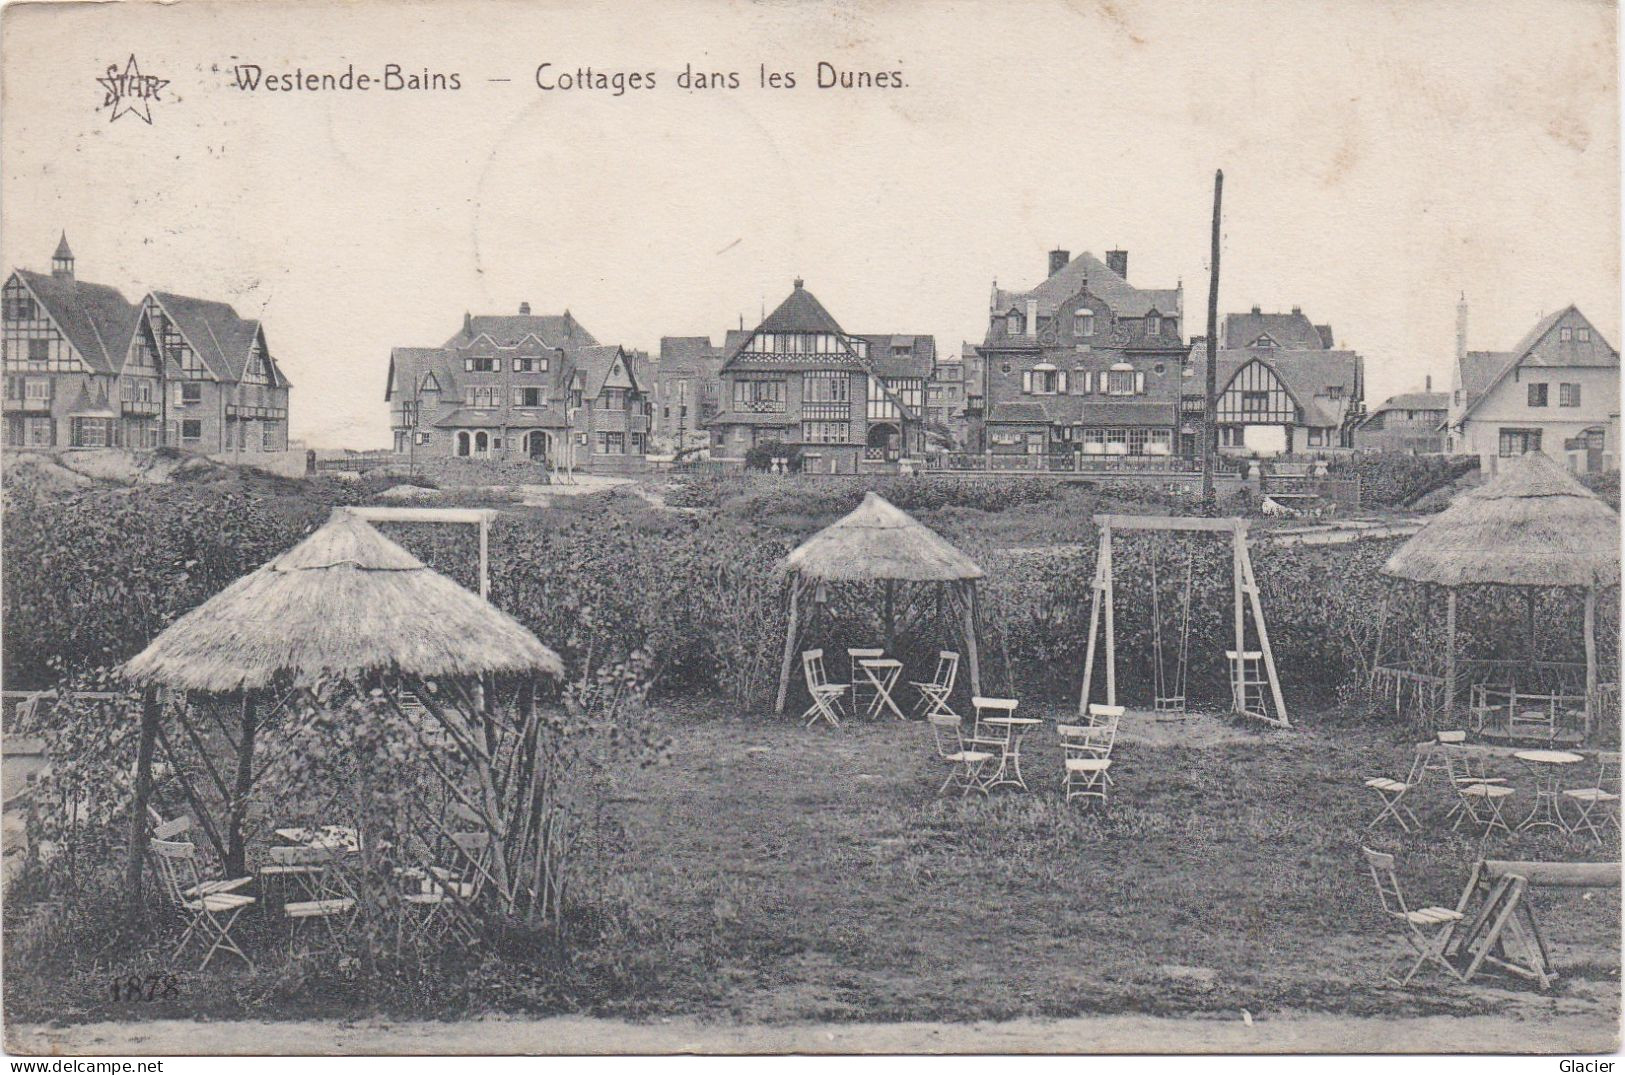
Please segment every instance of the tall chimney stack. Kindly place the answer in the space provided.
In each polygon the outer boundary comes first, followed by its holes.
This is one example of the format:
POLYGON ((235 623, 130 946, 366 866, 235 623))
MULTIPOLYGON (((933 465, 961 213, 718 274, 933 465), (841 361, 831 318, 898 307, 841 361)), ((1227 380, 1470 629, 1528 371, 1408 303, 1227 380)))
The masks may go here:
POLYGON ((1128 254, 1126 250, 1115 249, 1107 251, 1106 258, 1106 264, 1111 270, 1126 281, 1127 277, 1128 254))
POLYGON ((529 302, 521 302, 519 306, 519 314, 523 316, 528 316, 531 312, 531 308, 529 302))
POLYGON ((1463 291, 1459 299, 1457 309, 1456 344, 1456 357, 1459 363, 1465 356, 1467 348, 1468 308, 1463 291))
POLYGON ((1432 380, 1431 375, 1425 375, 1425 382, 1424 391, 1430 393, 1432 390, 1432 380))
POLYGON ((1053 276, 1067 265, 1071 261, 1069 251, 1058 248, 1049 251, 1048 276, 1053 276))
POLYGON ((1030 297, 1026 302, 1026 316, 1025 335, 1036 335, 1038 330, 1038 301, 1030 297))

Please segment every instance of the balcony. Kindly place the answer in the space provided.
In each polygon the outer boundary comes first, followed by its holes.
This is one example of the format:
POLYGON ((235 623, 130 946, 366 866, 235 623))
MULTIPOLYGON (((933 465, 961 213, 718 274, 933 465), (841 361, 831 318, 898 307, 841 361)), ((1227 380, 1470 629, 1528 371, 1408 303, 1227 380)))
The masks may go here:
POLYGON ((23 413, 46 414, 50 413, 52 401, 48 398, 31 397, 20 399, 6 399, 4 409, 9 413, 23 413))
POLYGON ((227 404, 225 408, 225 414, 227 418, 235 418, 245 420, 286 420, 287 412, 285 408, 261 406, 244 406, 233 404, 227 404))
POLYGON ((121 412, 126 415, 145 416, 157 416, 160 412, 161 404, 158 400, 123 400, 121 404, 121 412))

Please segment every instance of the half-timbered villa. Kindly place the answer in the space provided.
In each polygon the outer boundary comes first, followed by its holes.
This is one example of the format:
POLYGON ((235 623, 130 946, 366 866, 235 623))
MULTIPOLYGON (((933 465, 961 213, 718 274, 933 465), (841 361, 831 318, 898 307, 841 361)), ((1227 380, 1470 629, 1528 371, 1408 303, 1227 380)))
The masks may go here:
POLYGON ((801 446, 807 469, 832 473, 854 473, 868 465, 886 465, 923 452, 926 384, 935 365, 935 338, 927 335, 862 335, 847 333, 798 277, 789 296, 751 332, 729 332, 722 369, 722 409, 710 422, 716 456, 739 459, 756 444, 772 442, 801 446))
POLYGON ((77 280, 74 257, 64 234, 53 257, 51 275, 16 269, 5 283, 2 317, 6 443, 12 447, 152 449, 162 444, 205 453, 280 452, 288 448, 288 382, 271 355, 260 322, 242 318, 226 303, 154 291, 134 306, 112 287, 77 280))

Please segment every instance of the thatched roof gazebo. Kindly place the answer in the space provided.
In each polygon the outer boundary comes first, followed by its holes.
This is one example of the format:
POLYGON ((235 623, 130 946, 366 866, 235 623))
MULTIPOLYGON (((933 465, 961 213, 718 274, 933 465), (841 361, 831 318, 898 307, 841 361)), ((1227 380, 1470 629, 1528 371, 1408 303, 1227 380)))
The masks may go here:
MULTIPOLYGON (((494 834, 524 832, 526 807, 512 774, 499 765, 536 736, 535 693, 543 678, 563 675, 561 658, 512 617, 434 570, 353 514, 339 507, 326 524, 292 549, 238 580, 175 622, 122 669, 127 678, 144 689, 132 839, 131 879, 139 880, 154 752, 161 746, 196 820, 234 877, 244 869, 244 819, 249 793, 272 759, 255 758, 258 734, 321 708, 317 687, 341 684, 340 694, 382 696, 396 715, 412 710, 414 727, 428 726, 452 747, 457 772, 471 781, 473 811, 494 834), (234 755, 234 770, 215 763, 223 743, 234 755), (509 713, 497 702, 497 684, 515 703, 509 713)), ((508 878, 524 878, 517 842, 492 858, 508 903, 518 904, 521 894, 508 878)))
POLYGON ((867 493, 857 509, 814 535, 788 555, 781 566, 787 577, 789 615, 775 711, 784 712, 796 648, 806 627, 804 596, 820 600, 829 584, 880 582, 883 586, 882 622, 888 651, 895 645, 898 583, 913 584, 914 589, 930 588, 955 608, 955 622, 965 645, 973 692, 980 693, 980 673, 976 631, 976 583, 985 574, 979 566, 943 538, 872 491, 867 493))
MULTIPOLYGON (((1541 590, 1572 589, 1584 591, 1584 707, 1587 733, 1600 712, 1596 644, 1596 610, 1599 591, 1621 584, 1619 516, 1548 457, 1535 452, 1504 461, 1497 476, 1459 496, 1395 552, 1382 568, 1386 576, 1446 591, 1446 656, 1442 686, 1444 712, 1451 712, 1456 705, 1458 668, 1457 639, 1458 592, 1466 586, 1512 587, 1523 592, 1530 608, 1531 649, 1527 665, 1558 666, 1553 662, 1537 662, 1533 651, 1535 598, 1541 590)), ((1391 674, 1402 664, 1378 668, 1391 674)))

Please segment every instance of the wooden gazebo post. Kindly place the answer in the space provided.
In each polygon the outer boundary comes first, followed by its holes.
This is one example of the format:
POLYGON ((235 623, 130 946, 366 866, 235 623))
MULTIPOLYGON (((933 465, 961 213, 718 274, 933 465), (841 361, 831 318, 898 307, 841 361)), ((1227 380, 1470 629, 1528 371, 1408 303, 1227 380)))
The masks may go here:
POLYGON ((143 864, 148 845, 149 828, 147 814, 152 792, 152 764, 161 711, 156 688, 150 686, 142 691, 142 713, 131 824, 125 888, 131 916, 138 915, 143 904, 141 880, 143 864))
POLYGON ((782 713, 786 705, 789 681, 791 675, 798 630, 799 594, 805 583, 799 573, 792 572, 789 576, 789 598, 788 621, 775 706, 775 713, 782 713))
POLYGON ((1446 652, 1445 693, 1443 715, 1447 723, 1454 710, 1457 682, 1456 640, 1457 616, 1457 595, 1454 587, 1446 587, 1446 652))
POLYGON ((1595 629, 1596 609, 1598 587, 1594 584, 1586 588, 1583 619, 1583 634, 1585 665, 1585 694, 1584 713, 1585 735, 1589 741, 1596 715, 1597 701, 1596 633, 1595 629))

